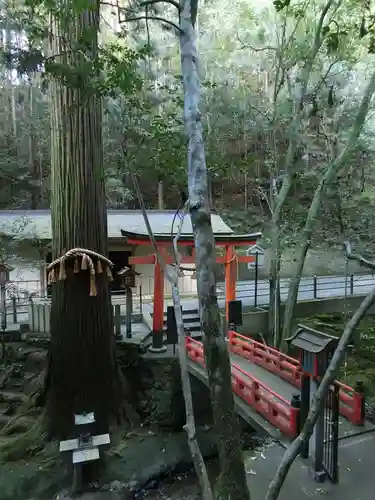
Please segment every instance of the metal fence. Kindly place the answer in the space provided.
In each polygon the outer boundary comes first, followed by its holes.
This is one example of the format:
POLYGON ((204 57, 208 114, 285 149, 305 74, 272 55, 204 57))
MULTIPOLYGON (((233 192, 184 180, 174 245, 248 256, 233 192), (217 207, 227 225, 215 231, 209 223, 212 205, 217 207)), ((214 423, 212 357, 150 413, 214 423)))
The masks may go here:
MULTIPOLYGON (((298 294, 298 301, 317 299, 331 297, 343 297, 353 295, 366 295, 375 285, 375 275, 356 275, 352 274, 347 276, 329 276, 321 277, 315 276, 301 279, 298 294)), ((31 281, 21 282, 14 281, 8 283, 6 293, 6 308, 7 326, 28 322, 29 304, 50 300, 43 295, 39 281, 31 281)), ((270 289, 269 280, 238 281, 236 288, 236 297, 246 306, 263 307, 269 305, 270 289)), ((153 278, 143 278, 143 282, 132 289, 133 299, 133 311, 143 313, 143 304, 153 302, 153 278)), ((179 280, 181 297, 196 297, 196 280, 185 277, 179 280)), ((125 292, 112 292, 111 296, 112 306, 120 306, 121 314, 125 314, 126 304, 125 292)), ((280 283, 280 290, 281 300, 285 301, 287 297, 290 283, 290 279, 283 279, 280 283)), ((218 299, 225 299, 225 284, 221 282, 217 287, 218 299)), ((165 295, 167 299, 170 292, 170 286, 165 279, 165 295)))
MULTIPOLYGON (((50 299, 42 289, 40 281, 12 281, 7 283, 6 290, 5 311, 6 309, 6 326, 9 327, 13 324, 28 323, 29 307, 32 303, 46 302, 48 303, 50 299)), ((154 277, 142 277, 140 284, 132 288, 133 302, 133 311, 143 313, 143 304, 150 303, 153 301, 154 291, 154 277)), ((181 296, 186 297, 196 296, 196 280, 185 274, 179 278, 179 287, 181 296)), ((126 297, 125 290, 111 292, 111 300, 113 306, 119 306, 121 314, 125 314, 126 304, 126 297)), ((164 288, 164 293, 166 298, 171 297, 171 287, 169 282, 165 279, 164 288)))
MULTIPOLYGON (((298 301, 318 299, 332 297, 343 297, 353 295, 367 295, 375 285, 375 276, 371 275, 357 275, 351 274, 347 276, 324 276, 302 277, 298 291, 298 301)), ((236 284, 236 298, 242 301, 244 305, 252 305, 255 307, 268 305, 270 296, 270 284, 269 280, 240 281, 236 284)), ((289 292, 290 282, 289 278, 280 280, 280 292, 281 300, 285 301, 289 292)), ((218 295, 224 297, 225 295, 225 284, 221 282, 218 286, 218 295)))

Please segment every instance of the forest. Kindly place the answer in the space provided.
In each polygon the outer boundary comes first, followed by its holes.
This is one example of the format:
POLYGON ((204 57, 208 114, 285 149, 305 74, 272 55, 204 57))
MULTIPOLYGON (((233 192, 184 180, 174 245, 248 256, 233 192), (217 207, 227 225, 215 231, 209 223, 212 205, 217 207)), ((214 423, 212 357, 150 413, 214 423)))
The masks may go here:
MULTIPOLYGON (((134 407, 129 372, 125 376, 116 353, 108 285, 112 263, 108 260, 106 209, 141 209, 156 259, 171 284, 179 341, 178 350, 189 448, 203 500, 261 500, 248 489, 231 386, 231 367, 216 296, 215 241, 209 212, 219 213, 236 232, 263 232, 262 244, 268 251, 270 289, 268 342, 281 350, 292 333, 299 285, 308 253, 313 248, 335 251, 374 270, 375 265, 365 258, 373 252, 374 143, 375 41, 375 9, 369 0, 106 0, 3 0, 0 5, 0 102, 0 210, 52 208, 52 263, 47 267, 49 283, 53 285, 51 305, 51 335, 47 362, 26 409, 43 409, 35 424, 23 434, 3 443, 4 431, 0 431, 0 460, 6 462, 38 454, 47 443, 71 438, 75 431, 71 416, 94 411, 96 433, 104 434, 121 422, 132 432, 142 426, 134 407), (168 271, 147 219, 147 209, 173 209, 190 215, 194 237, 198 294, 204 352, 221 473, 213 484, 197 440, 177 277, 182 261, 178 244, 182 225, 172 239, 175 265, 168 271), (284 315, 280 314, 280 277, 284 256, 291 248, 294 254, 284 315)), ((375 301, 375 290, 368 294, 345 327, 300 433, 286 451, 266 491, 265 500, 276 500, 302 445, 309 440, 326 396, 346 354, 355 328, 375 301)), ((85 483, 95 484, 100 471, 94 466, 86 470, 85 483)), ((56 457, 48 459, 58 469, 56 457)))

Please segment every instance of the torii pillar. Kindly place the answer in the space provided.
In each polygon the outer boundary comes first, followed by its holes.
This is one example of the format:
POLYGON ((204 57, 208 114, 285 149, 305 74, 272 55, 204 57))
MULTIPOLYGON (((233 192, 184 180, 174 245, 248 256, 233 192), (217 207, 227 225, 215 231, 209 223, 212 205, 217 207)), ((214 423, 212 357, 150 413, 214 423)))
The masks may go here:
POLYGON ((226 317, 228 323, 229 317, 229 302, 236 300, 236 292, 237 270, 237 257, 234 245, 229 245, 225 247, 225 295, 226 317))
POLYGON ((163 343, 164 315, 164 272, 158 260, 155 255, 154 272, 154 293, 153 316, 152 345, 149 350, 152 352, 166 352, 166 347, 163 343))

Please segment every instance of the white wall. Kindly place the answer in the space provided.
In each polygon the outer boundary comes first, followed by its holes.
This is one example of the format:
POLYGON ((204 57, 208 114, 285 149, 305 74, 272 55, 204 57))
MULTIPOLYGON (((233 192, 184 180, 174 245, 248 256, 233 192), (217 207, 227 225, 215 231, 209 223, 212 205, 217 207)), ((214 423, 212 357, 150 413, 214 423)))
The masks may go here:
POLYGON ((17 293, 26 294, 40 294, 42 289, 41 280, 41 267, 43 263, 40 259, 40 255, 36 249, 31 248, 28 250, 22 252, 22 258, 13 257, 7 261, 7 264, 13 268, 10 274, 10 282, 7 287, 13 294, 17 293))
MULTIPOLYGON (((134 293, 139 294, 139 285, 142 285, 142 295, 146 296, 153 297, 154 277, 154 264, 138 264, 133 267, 138 272, 142 274, 136 278, 137 289, 134 293)), ((197 285, 195 280, 190 277, 193 272, 186 271, 184 277, 179 278, 180 295, 196 295, 197 291, 197 285)), ((144 256, 153 255, 153 250, 151 245, 138 246, 132 254, 136 256, 144 256)), ((165 278, 164 283, 164 294, 167 296, 171 296, 171 285, 165 278)), ((181 264, 185 268, 195 269, 195 264, 181 264)), ((182 255, 186 255, 186 247, 180 247, 179 249, 182 255)), ((172 247, 167 248, 167 252, 171 253, 172 247)))
MULTIPOLYGON (((21 291, 41 295, 43 288, 44 264, 41 260, 36 250, 30 249, 23 258, 14 258, 7 263, 13 268, 10 274, 10 280, 13 282, 11 286, 21 291)), ((134 269, 142 275, 136 277, 136 290, 134 290, 134 295, 139 295, 139 286, 142 285, 142 295, 147 296, 152 299, 154 291, 154 264, 139 264, 134 266, 134 269)), ((180 295, 196 295, 197 291, 197 284, 195 279, 190 279, 193 272, 184 271, 185 276, 179 278, 180 295)), ((138 256, 146 256, 154 254, 151 245, 137 246, 133 251, 133 255, 138 256)), ((110 251, 130 251, 132 248, 119 245, 110 245, 110 251)), ((165 278, 164 289, 165 296, 171 296, 171 285, 165 278)), ((185 268, 195 269, 195 264, 181 264, 185 268)), ((179 249, 182 255, 186 255, 186 247, 180 247, 179 249)), ((170 253, 173 248, 169 247, 166 252, 170 253)))

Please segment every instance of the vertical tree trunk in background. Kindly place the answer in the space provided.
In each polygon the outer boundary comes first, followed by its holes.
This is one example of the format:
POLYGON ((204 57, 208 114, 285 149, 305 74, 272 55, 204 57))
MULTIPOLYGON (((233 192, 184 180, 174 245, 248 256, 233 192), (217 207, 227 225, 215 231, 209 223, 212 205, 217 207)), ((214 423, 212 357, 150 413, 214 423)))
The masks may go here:
POLYGON ((159 181, 158 184, 158 209, 160 210, 164 210, 164 186, 163 181, 159 181))
POLYGON ((39 204, 41 196, 41 185, 39 167, 39 160, 38 162, 36 147, 37 149, 37 141, 35 132, 34 115, 34 110, 33 112, 34 104, 33 81, 33 76, 29 84, 29 163, 30 173, 32 181, 31 200, 31 209, 35 209, 39 208, 39 204))
MULTIPOLYGON (((73 415, 85 411, 94 411, 97 422, 96 431, 107 431, 110 416, 116 411, 117 372, 111 306, 108 283, 105 273, 97 275, 97 297, 89 296, 89 279, 87 271, 72 275, 72 269, 67 268, 67 279, 53 284, 51 318, 51 338, 49 368, 46 379, 46 406, 47 428, 51 436, 66 438, 73 434, 73 415)), ((100 100, 90 88, 86 75, 82 72, 80 84, 70 87, 63 85, 57 76, 52 76, 50 84, 51 98, 51 192, 53 257, 59 257, 70 248, 81 247, 107 255, 107 224, 104 183, 100 100)), ((83 60, 94 59, 97 55, 97 34, 99 26, 99 0, 90 1, 89 10, 72 15, 71 4, 66 0, 62 4, 58 19, 53 19, 50 49, 58 62, 78 71, 83 60), (85 32, 89 40, 84 47, 84 54, 73 54, 64 47, 64 41, 72 47, 85 32), (65 14, 70 14, 69 20, 65 14)))
POLYGON ((369 108, 372 97, 375 91, 375 73, 373 73, 366 89, 348 140, 344 150, 333 160, 326 166, 326 170, 319 183, 314 193, 313 199, 309 208, 297 253, 296 264, 295 264, 290 282, 284 317, 282 336, 282 341, 291 334, 291 330, 293 326, 293 317, 298 295, 298 290, 307 253, 310 246, 314 228, 319 212, 321 208, 322 200, 328 186, 334 182, 338 173, 345 165, 350 157, 350 154, 357 143, 357 140, 362 131, 363 127, 369 108))
POLYGON ((272 338, 275 347, 279 347, 280 339, 280 329, 281 325, 280 308, 281 297, 280 296, 280 279, 281 257, 281 216, 282 210, 292 187, 292 176, 288 173, 285 178, 278 194, 270 199, 270 203, 272 208, 271 231, 271 242, 269 255, 270 263, 270 273, 269 277, 270 281, 269 314, 268 312, 269 333, 272 338))
POLYGON ((215 269, 216 265, 215 242, 211 222, 208 197, 207 173, 200 108, 200 83, 197 70, 198 62, 194 29, 194 24, 197 7, 197 0, 181 0, 180 27, 180 39, 182 74, 184 89, 184 113, 185 125, 188 138, 188 182, 190 205, 190 212, 194 235, 196 256, 197 284, 202 328, 204 335, 204 348, 218 448, 221 470, 217 498, 236 500, 249 500, 249 492, 247 486, 241 447, 238 422, 235 412, 231 381, 231 370, 229 356, 225 340, 221 330, 221 323, 217 299, 215 269))

